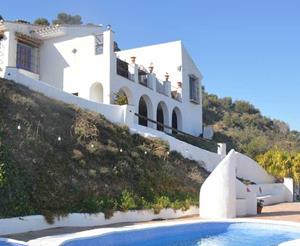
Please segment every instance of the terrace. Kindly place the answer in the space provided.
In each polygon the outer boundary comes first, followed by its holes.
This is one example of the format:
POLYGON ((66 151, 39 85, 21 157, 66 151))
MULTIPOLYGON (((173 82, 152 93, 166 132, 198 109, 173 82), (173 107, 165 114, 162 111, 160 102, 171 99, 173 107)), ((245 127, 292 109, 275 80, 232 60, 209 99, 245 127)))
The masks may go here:
POLYGON ((119 58, 116 59, 116 73, 120 76, 150 89, 160 94, 173 99, 180 102, 182 101, 182 89, 181 82, 177 82, 177 87, 173 85, 171 81, 169 81, 169 75, 167 72, 165 75, 165 79, 166 80, 162 81, 157 78, 153 72, 153 67, 154 66, 150 65, 149 70, 142 66, 135 64, 135 57, 131 57, 131 64, 119 58))

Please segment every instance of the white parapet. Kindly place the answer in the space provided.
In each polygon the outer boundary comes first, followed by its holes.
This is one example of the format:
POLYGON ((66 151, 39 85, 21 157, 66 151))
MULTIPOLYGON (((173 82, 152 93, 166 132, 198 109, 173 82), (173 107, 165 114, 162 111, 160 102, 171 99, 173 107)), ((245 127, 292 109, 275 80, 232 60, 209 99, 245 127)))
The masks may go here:
POLYGON ((198 210, 198 207, 191 207, 185 211, 179 210, 175 210, 170 208, 161 210, 160 213, 156 214, 151 210, 138 210, 123 212, 118 211, 114 213, 112 217, 108 219, 103 213, 90 214, 78 213, 73 213, 59 218, 55 218, 53 225, 48 223, 43 216, 39 215, 11 218, 4 219, 0 219, 0 236, 3 235, 22 233, 32 231, 36 231, 60 227, 88 227, 101 226, 119 223, 130 222, 136 222, 149 221, 157 219, 173 219, 187 216, 196 215, 198 210))
POLYGON ((238 216, 256 215, 257 209, 256 192, 254 188, 246 185, 239 181, 236 177, 239 164, 240 153, 231 150, 228 154, 213 171, 203 184, 200 191, 200 203, 199 213, 202 218, 213 219, 221 219, 234 218, 238 216))
POLYGON ((294 183, 292 178, 284 178, 284 183, 283 183, 286 189, 284 190, 286 191, 285 194, 285 200, 288 202, 293 202, 294 198, 294 183))
POLYGON ((201 187, 200 196, 200 209, 199 211, 202 218, 216 219, 231 218, 236 218, 236 158, 235 151, 231 150, 229 154, 224 158, 205 181, 201 187))
POLYGON ((218 143, 218 153, 221 157, 222 159, 226 157, 227 153, 226 147, 227 149, 226 143, 218 143))

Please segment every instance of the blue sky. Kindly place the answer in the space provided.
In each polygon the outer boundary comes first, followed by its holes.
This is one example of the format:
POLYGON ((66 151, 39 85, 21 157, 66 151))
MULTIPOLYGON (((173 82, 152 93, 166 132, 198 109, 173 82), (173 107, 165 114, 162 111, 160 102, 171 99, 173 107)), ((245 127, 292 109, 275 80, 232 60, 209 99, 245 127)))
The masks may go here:
POLYGON ((300 0, 251 0, 246 1, 236 0, 164 0, 157 1, 129 0, 123 1, 109 0, 105 1, 99 0, 61 0, 57 1, 43 0, 1 0, 0 14, 7 19, 26 19, 31 21, 41 16, 53 20, 57 13, 62 11, 72 14, 78 14, 82 16, 84 22, 111 24, 120 47, 122 49, 181 39, 193 57, 204 76, 204 84, 207 91, 222 96, 230 96, 235 99, 243 99, 251 102, 267 116, 280 119, 289 123, 292 129, 300 130, 300 13, 300 0))

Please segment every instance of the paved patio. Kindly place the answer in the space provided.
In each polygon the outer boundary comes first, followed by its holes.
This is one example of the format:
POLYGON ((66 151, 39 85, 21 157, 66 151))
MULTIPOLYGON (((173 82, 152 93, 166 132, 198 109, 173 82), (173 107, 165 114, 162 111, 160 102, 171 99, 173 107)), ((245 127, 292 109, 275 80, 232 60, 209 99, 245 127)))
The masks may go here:
MULTIPOLYGON (((247 218, 259 219, 276 220, 285 221, 300 222, 300 203, 284 203, 282 204, 268 206, 264 207, 261 215, 253 216, 247 218)), ((28 241, 32 239, 48 236, 69 233, 73 233, 93 229, 97 228, 112 227, 128 226, 129 225, 145 223, 150 223, 148 222, 143 222, 139 223, 123 223, 115 224, 110 226, 90 227, 83 227, 61 228, 57 228, 38 231, 11 235, 3 236, 10 238, 23 241, 28 241)), ((195 220, 200 218, 197 216, 188 217, 179 219, 176 220, 195 220)), ((157 221, 156 223, 161 223, 164 221, 157 221)), ((153 223, 153 221, 150 222, 153 223)))
POLYGON ((269 206, 264 207, 261 215, 258 215, 252 218, 262 219, 273 220, 289 221, 298 222, 300 223, 300 202, 296 202, 298 203, 285 203, 269 206))

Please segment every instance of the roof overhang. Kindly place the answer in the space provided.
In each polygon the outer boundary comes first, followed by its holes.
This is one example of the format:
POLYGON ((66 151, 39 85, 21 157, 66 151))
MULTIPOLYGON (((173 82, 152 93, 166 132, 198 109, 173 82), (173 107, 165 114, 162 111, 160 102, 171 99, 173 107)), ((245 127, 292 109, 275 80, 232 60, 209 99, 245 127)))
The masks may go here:
POLYGON ((16 39, 19 41, 35 47, 39 47, 43 42, 41 39, 35 38, 25 34, 18 32, 16 32, 15 35, 16 39))
POLYGON ((40 39, 43 40, 51 38, 58 37, 65 35, 65 31, 63 27, 58 25, 53 25, 55 26, 47 26, 34 30, 34 35, 40 39))

